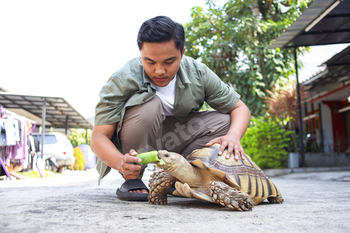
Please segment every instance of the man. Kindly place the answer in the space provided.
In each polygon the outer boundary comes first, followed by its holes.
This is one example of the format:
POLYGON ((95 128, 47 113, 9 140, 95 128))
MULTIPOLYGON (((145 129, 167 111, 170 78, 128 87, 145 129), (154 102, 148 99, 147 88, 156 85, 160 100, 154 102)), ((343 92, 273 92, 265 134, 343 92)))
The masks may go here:
POLYGON ((185 35, 183 26, 164 16, 158 16, 144 22, 139 31, 137 41, 141 56, 130 61, 123 67, 114 73, 102 89, 100 95, 100 101, 96 107, 95 125, 91 137, 91 148, 100 160, 97 166, 100 176, 99 181, 113 168, 119 171, 126 180, 122 186, 116 190, 119 199, 126 200, 147 200, 148 190, 141 179, 145 168, 135 164, 141 159, 133 157, 138 153, 154 150, 166 150, 176 152, 186 156, 194 150, 217 143, 221 144, 219 155, 227 148, 228 159, 233 151, 236 161, 240 155, 244 160, 244 151, 239 141, 245 132, 250 120, 250 111, 240 99, 240 95, 227 85, 205 65, 191 58, 184 56, 185 35), (198 112, 205 101, 217 111, 198 112))

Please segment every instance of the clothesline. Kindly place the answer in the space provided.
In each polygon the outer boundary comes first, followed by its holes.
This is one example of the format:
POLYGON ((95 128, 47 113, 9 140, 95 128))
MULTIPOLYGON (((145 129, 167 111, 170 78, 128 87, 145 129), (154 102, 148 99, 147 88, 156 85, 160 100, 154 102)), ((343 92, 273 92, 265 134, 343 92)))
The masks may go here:
POLYGON ((17 114, 13 112, 8 110, 0 105, 0 113, 2 114, 6 114, 6 116, 10 116, 15 118, 21 121, 25 121, 30 123, 32 124, 31 131, 32 134, 36 126, 37 122, 33 120, 29 119, 28 118, 17 114))
POLYGON ((10 175, 5 166, 9 166, 12 160, 20 161, 21 165, 25 164, 29 158, 28 153, 27 137, 32 133, 36 125, 36 121, 34 121, 23 116, 21 116, 0 106, 0 144, 1 148, 0 159, 0 164, 7 176, 11 179, 10 175))
POLYGON ((8 116, 12 116, 18 119, 19 120, 23 121, 27 121, 33 124, 36 124, 36 121, 29 119, 23 116, 21 116, 13 112, 8 110, 5 108, 1 106, 0 107, 0 113, 4 113, 8 115, 8 116))

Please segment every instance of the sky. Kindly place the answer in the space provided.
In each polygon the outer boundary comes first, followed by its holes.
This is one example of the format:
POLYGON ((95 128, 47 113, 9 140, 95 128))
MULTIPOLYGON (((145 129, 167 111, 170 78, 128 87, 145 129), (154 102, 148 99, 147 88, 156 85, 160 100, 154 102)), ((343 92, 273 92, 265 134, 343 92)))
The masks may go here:
MULTIPOLYGON (((194 6, 205 6, 205 0, 179 0, 175 1, 153 0, 130 0, 126 1, 108 0, 16 0, 9 1, 0 0, 0 85, 12 93, 46 96, 62 97, 74 108, 87 119, 94 116, 95 107, 99 99, 99 93, 102 87, 113 73, 120 68, 129 60, 139 55, 136 39, 139 28, 145 20, 160 15, 166 15, 183 25, 190 20, 190 9, 194 6)), ((313 75, 317 66, 326 60, 337 51, 341 50, 345 46, 337 46, 337 48, 319 52, 322 56, 310 54, 305 60, 306 66, 301 72, 301 80, 313 75)))
POLYGON ((303 64, 303 68, 298 72, 299 74, 299 81, 302 82, 312 77, 322 71, 326 68, 325 66, 321 66, 323 63, 327 61, 336 54, 346 48, 350 44, 333 44, 335 45, 317 46, 310 46, 310 52, 306 53, 302 56, 298 56, 303 64))
POLYGON ((63 97, 70 105, 86 118, 94 116, 95 107, 99 99, 99 93, 102 87, 113 73, 120 68, 130 59, 139 56, 139 52, 136 41, 138 31, 141 25, 145 20, 160 15, 165 15, 180 23, 184 24, 190 20, 190 9, 194 6, 205 6, 205 0, 178 0, 174 1, 154 0, 129 0, 125 1, 117 0, 15 0, 9 1, 0 0, 0 86, 12 93, 16 93, 43 96, 63 97))

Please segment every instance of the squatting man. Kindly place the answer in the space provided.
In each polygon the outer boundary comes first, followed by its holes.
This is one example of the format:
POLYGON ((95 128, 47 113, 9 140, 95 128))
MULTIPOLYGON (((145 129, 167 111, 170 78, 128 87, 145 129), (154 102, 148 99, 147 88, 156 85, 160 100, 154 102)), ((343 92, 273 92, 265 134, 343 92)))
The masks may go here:
POLYGON ((141 180, 145 168, 136 164, 140 159, 134 156, 138 153, 154 150, 167 150, 187 156, 194 150, 217 143, 221 144, 219 155, 227 148, 227 157, 234 156, 237 161, 239 156, 244 160, 244 151, 240 143, 250 121, 250 112, 246 105, 240 100, 240 96, 233 88, 222 82, 220 78, 204 64, 184 55, 185 49, 185 34, 183 26, 166 16, 158 16, 145 21, 140 27, 137 38, 137 43, 141 56, 127 62, 122 68, 116 71, 102 88, 99 102, 96 106, 95 124, 91 138, 91 147, 93 151, 99 158, 97 169, 99 173, 99 182, 112 168, 118 170, 126 180, 117 191, 118 198, 125 200, 147 200, 148 192, 147 186, 141 180), (199 112, 204 102, 208 103, 216 111, 199 112))

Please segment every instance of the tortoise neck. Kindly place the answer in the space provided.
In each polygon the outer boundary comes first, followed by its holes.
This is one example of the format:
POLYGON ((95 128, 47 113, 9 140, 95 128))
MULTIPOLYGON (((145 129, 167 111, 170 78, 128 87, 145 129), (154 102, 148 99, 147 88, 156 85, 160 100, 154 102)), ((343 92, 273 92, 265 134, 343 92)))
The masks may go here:
POLYGON ((187 182, 185 181, 188 180, 189 176, 193 176, 194 175, 198 172, 198 168, 197 168, 193 166, 184 158, 183 158, 175 165, 177 166, 168 167, 170 168, 165 169, 168 173, 174 176, 179 180, 183 182, 187 182))

